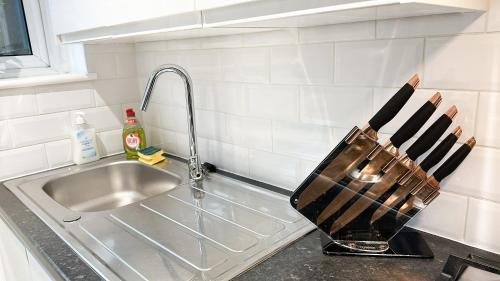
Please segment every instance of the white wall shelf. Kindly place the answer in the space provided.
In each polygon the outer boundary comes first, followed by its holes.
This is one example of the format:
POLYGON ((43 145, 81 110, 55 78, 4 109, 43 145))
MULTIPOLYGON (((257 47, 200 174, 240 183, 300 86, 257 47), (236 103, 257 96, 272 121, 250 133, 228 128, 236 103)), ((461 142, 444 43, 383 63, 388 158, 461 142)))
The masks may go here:
POLYGON ((487 0, 322 0, 314 1, 292 0, 259 0, 202 10, 106 26, 62 34, 60 38, 63 43, 82 42, 103 42, 116 41, 134 42, 203 37, 261 31, 269 29, 303 27, 373 20, 419 16, 442 14, 487 11, 487 0))

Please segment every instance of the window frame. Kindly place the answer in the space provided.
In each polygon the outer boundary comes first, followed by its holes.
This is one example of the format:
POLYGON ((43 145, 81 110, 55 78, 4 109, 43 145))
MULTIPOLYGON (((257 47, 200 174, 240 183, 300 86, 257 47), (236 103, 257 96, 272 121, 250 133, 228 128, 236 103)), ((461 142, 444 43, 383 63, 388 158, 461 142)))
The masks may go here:
POLYGON ((32 55, 10 56, 0 57, 0 78, 4 78, 19 77, 23 72, 34 73, 47 73, 50 69, 50 65, 45 32, 39 0, 22 0, 30 42, 31 43, 32 55))

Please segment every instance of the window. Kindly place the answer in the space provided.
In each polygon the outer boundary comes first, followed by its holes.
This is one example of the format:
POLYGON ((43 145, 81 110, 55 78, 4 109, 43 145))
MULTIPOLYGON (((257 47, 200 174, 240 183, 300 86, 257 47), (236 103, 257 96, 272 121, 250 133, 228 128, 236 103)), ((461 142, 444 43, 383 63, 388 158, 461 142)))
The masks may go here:
POLYGON ((33 69, 43 70, 49 68, 49 64, 43 24, 40 8, 38 0, 0 0, 0 78, 19 77, 21 72, 29 69, 33 74, 33 69))
POLYGON ((25 15, 22 3, 20 0, 0 0, 0 56, 32 55, 31 46, 29 39, 28 29, 26 24, 25 15))

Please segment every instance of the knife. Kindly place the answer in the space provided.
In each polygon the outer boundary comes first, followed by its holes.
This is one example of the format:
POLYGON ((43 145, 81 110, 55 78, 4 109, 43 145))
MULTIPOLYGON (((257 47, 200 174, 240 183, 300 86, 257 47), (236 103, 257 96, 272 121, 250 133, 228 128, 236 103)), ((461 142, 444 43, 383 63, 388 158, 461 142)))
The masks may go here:
POLYGON ((332 186, 332 181, 337 182, 344 178, 351 169, 358 166, 367 156, 377 144, 377 131, 395 117, 410 98, 420 82, 418 75, 414 75, 368 122, 362 129, 357 129, 351 134, 346 137, 346 143, 349 145, 334 159, 327 166, 300 194, 296 203, 291 204, 297 204, 296 208, 299 210, 303 208, 316 200, 329 190, 332 186))
POLYGON ((383 175, 379 181, 372 186, 351 206, 334 222, 330 228, 330 235, 335 233, 354 219, 365 210, 376 200, 391 188, 397 182, 404 179, 406 175, 416 168, 415 160, 420 156, 433 146, 433 145, 451 124, 454 117, 458 112, 455 106, 453 106, 435 122, 407 149, 406 154, 395 159, 385 166, 382 170, 383 175))
POLYGON ((412 174, 410 179, 403 185, 396 186, 390 188, 396 190, 374 213, 369 224, 372 224, 383 216, 398 204, 406 199, 409 199, 412 190, 422 182, 426 180, 428 171, 443 159, 457 141, 462 133, 462 129, 459 125, 425 158, 412 174))
POLYGON ((368 155, 366 163, 360 170, 356 168, 354 177, 349 183, 328 205, 321 213, 318 217, 316 225, 319 225, 341 208, 370 182, 370 178, 378 175, 383 167, 395 157, 399 156, 399 147, 416 134, 436 110, 442 100, 441 94, 438 92, 431 97, 419 110, 415 112, 389 140, 384 146, 379 145, 368 155))
POLYGON ((455 171, 473 149, 476 143, 476 138, 471 137, 444 162, 427 180, 420 185, 410 199, 404 203, 397 214, 397 218, 405 214, 412 209, 415 204, 415 202, 418 198, 424 205, 427 205, 433 201, 439 194, 440 187, 439 183, 445 178, 455 171))

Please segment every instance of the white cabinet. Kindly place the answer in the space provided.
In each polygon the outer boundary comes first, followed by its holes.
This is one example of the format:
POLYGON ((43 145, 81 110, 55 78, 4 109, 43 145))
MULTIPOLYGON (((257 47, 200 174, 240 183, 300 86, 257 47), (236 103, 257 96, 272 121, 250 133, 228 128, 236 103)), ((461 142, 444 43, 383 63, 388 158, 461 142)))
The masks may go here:
POLYGON ((28 262, 26 249, 23 245, 17 238, 14 234, 8 227, 4 221, 0 219, 0 257, 2 262, 2 266, 5 278, 1 280, 12 281, 27 281, 31 280, 28 262))
POLYGON ((194 11, 195 7, 195 0, 184 0, 180 1, 162 0, 84 0, 48 0, 49 13, 52 21, 55 34, 59 34, 115 25, 128 22, 132 22, 141 20, 194 11))
POLYGON ((131 0, 45 0, 50 2, 50 15, 56 31, 62 43, 87 42, 107 42, 127 38, 132 42, 152 41, 211 36, 260 31, 281 28, 305 27, 362 21, 441 14, 486 11, 488 0, 326 0, 309 1, 301 0, 145 0, 141 1, 131 0))
POLYGON ((53 281, 53 279, 47 274, 45 270, 24 246, 21 242, 10 229, 4 221, 0 218, 0 281, 53 281))

